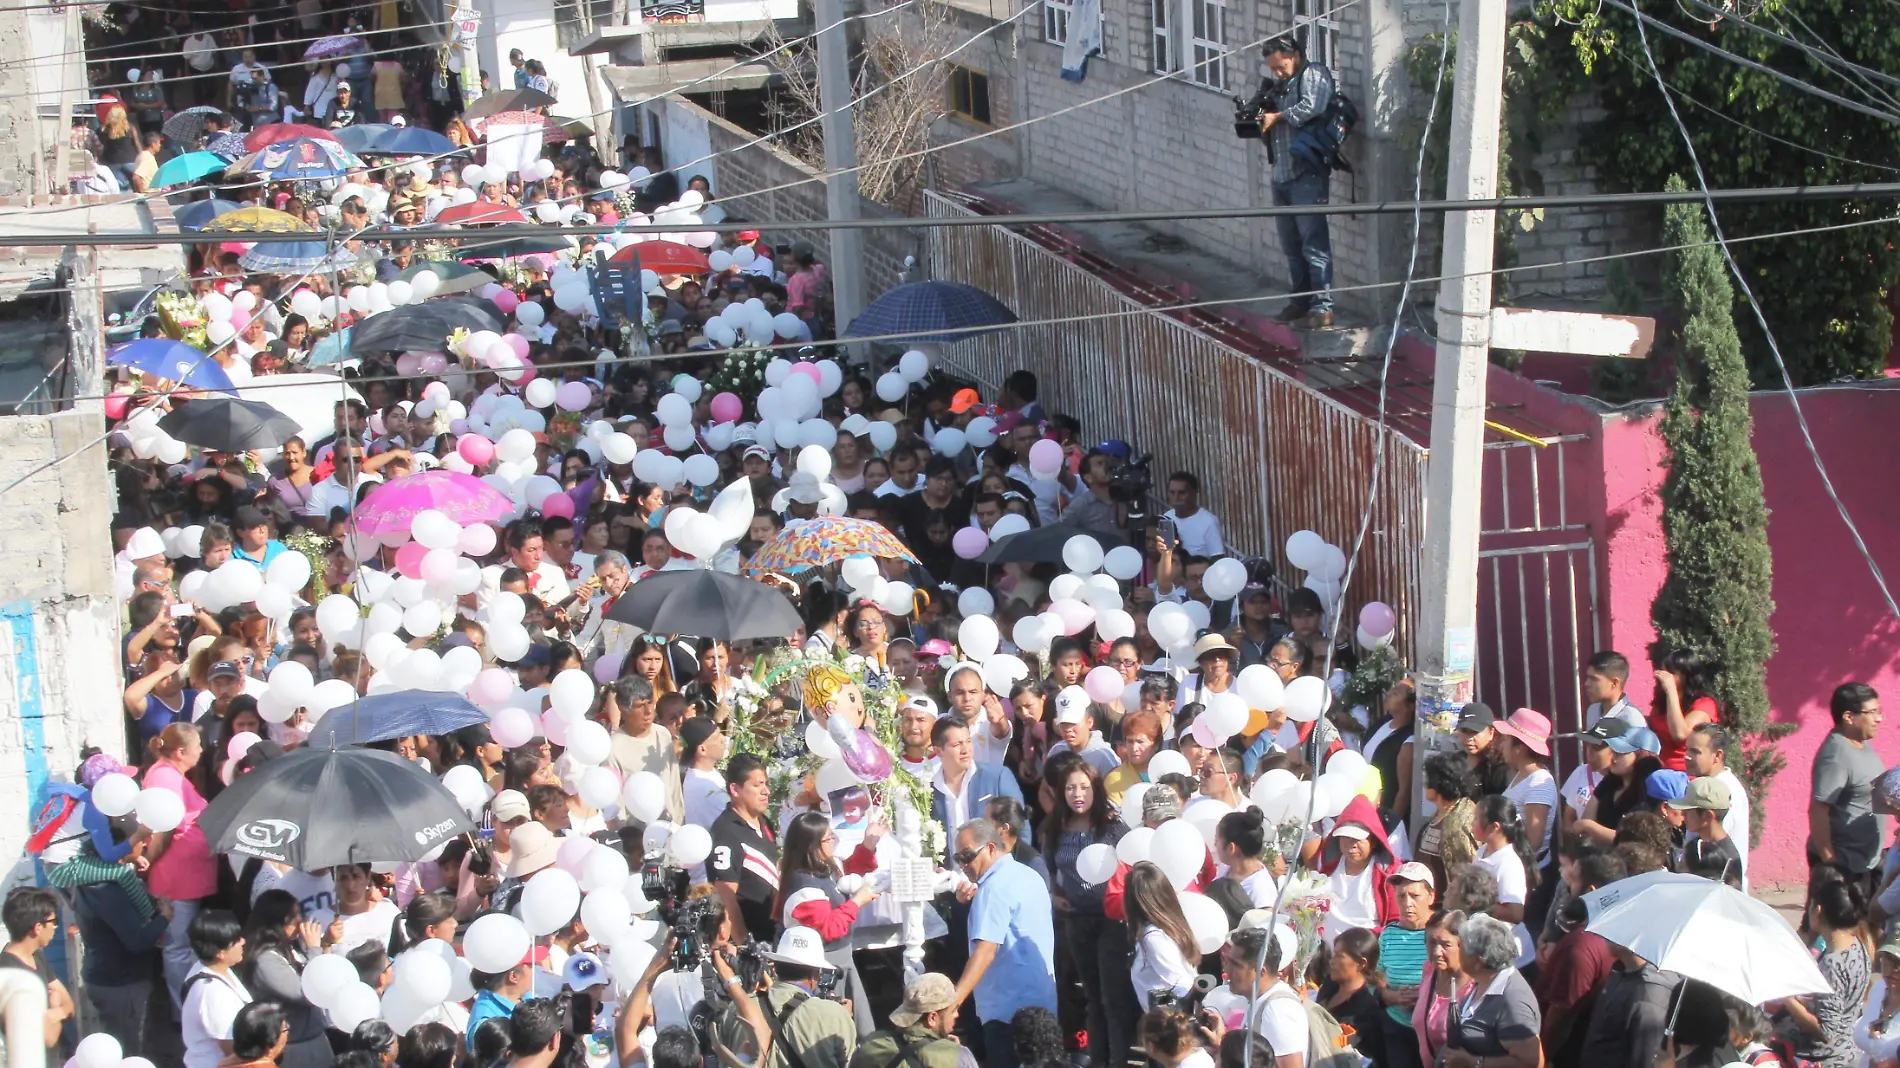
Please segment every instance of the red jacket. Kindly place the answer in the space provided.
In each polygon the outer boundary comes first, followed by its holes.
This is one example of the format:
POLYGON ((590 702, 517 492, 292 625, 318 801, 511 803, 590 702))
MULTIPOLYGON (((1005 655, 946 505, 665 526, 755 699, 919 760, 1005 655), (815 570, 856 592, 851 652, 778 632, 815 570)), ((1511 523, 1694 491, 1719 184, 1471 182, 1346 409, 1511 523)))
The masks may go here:
MULTIPOLYGON (((815 929, 827 943, 845 937, 857 919, 859 907, 855 901, 848 899, 835 906, 828 900, 820 899, 803 902, 790 910, 794 923, 815 929)), ((869 874, 877 869, 876 851, 861 844, 841 867, 845 874, 869 874)))
MULTIPOLYGON (((1352 799, 1335 822, 1334 828, 1353 823, 1366 829, 1374 849, 1369 867, 1372 873, 1378 910, 1378 923, 1382 925, 1397 918, 1398 906, 1396 893, 1389 883, 1388 876, 1396 866, 1396 860, 1389 844, 1384 826, 1372 802, 1361 794, 1352 799)), ((1322 844, 1317 869, 1327 875, 1333 874, 1340 864, 1341 856, 1336 837, 1329 835, 1322 844)))
MULTIPOLYGON (((1110 920, 1125 921, 1124 895, 1126 878, 1132 866, 1120 862, 1104 890, 1104 913, 1110 920)), ((1217 869, 1210 850, 1200 872, 1182 892, 1198 892, 1216 878, 1217 869)))

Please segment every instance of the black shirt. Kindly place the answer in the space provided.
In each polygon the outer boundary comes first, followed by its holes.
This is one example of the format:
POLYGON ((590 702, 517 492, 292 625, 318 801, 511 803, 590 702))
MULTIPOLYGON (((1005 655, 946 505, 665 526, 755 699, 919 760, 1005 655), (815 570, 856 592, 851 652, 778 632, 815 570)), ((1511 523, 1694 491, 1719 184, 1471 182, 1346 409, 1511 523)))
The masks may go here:
POLYGON ((713 883, 736 883, 741 915, 750 937, 769 942, 775 941, 778 925, 772 908, 779 888, 778 869, 779 854, 771 826, 762 819, 757 830, 747 823, 729 806, 709 827, 713 848, 706 863, 707 877, 713 883))
POLYGON ((121 987, 149 979, 159 955, 157 945, 167 926, 165 917, 155 914, 151 920, 142 921, 122 888, 112 881, 79 886, 73 893, 74 913, 87 949, 80 972, 86 984, 103 987, 121 987))
POLYGON ((1686 842, 1682 852, 1680 871, 1715 881, 1720 881, 1738 890, 1742 890, 1743 862, 1734 840, 1728 837, 1717 840, 1699 837, 1686 842))

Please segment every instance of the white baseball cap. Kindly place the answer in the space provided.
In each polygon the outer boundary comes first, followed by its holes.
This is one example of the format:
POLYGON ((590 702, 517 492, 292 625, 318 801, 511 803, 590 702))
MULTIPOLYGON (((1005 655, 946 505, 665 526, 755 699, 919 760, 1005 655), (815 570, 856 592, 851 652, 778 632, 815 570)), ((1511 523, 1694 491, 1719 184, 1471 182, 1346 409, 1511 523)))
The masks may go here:
POLYGON ((824 941, 816 930, 806 926, 794 926, 786 929, 780 937, 775 952, 764 954, 765 958, 772 961, 792 964, 815 969, 828 970, 834 967, 824 957, 824 941))
POLYGON ((1059 724, 1081 723, 1089 713, 1091 698, 1081 686, 1071 685, 1061 688, 1054 700, 1056 711, 1055 722, 1059 724))

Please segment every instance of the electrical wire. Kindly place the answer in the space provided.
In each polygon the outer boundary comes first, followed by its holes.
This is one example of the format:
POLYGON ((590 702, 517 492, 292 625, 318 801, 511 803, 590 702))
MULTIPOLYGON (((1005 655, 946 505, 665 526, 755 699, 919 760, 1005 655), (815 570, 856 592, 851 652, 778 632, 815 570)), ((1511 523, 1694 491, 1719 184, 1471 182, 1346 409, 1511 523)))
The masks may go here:
MULTIPOLYGON (((90 64, 143 67, 148 60, 184 62, 183 50, 123 55, 83 47, 45 55, 37 55, 15 60, 0 61, 0 72, 23 67, 31 69, 76 56, 85 57, 90 64)), ((367 37, 370 33, 360 34, 337 33, 251 42, 234 47, 219 45, 216 52, 241 54, 244 50, 263 51, 287 45, 308 44, 333 37, 350 36, 367 37)), ((231 28, 249 32, 260 26, 296 20, 302 17, 294 14, 253 23, 241 23, 231 28)), ((454 24, 449 20, 421 22, 402 27, 399 32, 438 28, 454 24)), ((277 62, 276 67, 290 67, 335 60, 307 60, 299 58, 277 62)), ((441 46, 426 44, 401 45, 402 50, 428 50, 441 46)), ((183 80, 186 75, 175 78, 166 78, 159 85, 183 80)), ((91 88, 111 88, 132 83, 126 82, 91 88)), ((360 10, 366 5, 355 5, 340 10, 360 10)), ((347 58, 371 54, 367 50, 347 58)), ((214 71, 201 76, 219 73, 214 71)))
MULTIPOLYGON (((1821 482, 1852 538, 1892 615, 1900 621, 1900 610, 1879 566, 1831 479, 1814 439, 1779 345, 1753 290, 1730 250, 1721 226, 1714 201, 1708 198, 1709 187, 1692 139, 1666 87, 1654 57, 1644 25, 1647 19, 1636 11, 1639 40, 1651 74, 1657 83, 1691 162, 1701 191, 1716 245, 1755 317, 1774 360, 1804 443, 1821 482)), ((1618 0, 1607 1, 1621 6, 1618 0)))
MULTIPOLYGON (((347 58, 354 60, 430 49, 439 46, 407 44, 353 53, 347 58)), ((204 79, 230 78, 230 70, 215 70, 173 75, 156 84, 163 86, 204 79)), ((89 84, 88 88, 95 92, 128 90, 136 84, 146 84, 119 81, 89 84)), ((287 63, 278 63, 277 67, 300 67, 307 62, 326 62, 297 60, 287 63)), ((237 51, 262 49, 270 45, 247 45, 237 51)), ((305 38, 285 43, 298 43, 315 41, 322 38, 305 38)), ((424 26, 445 26, 451 23, 437 23, 419 24, 417 28, 424 26)), ((261 62, 259 66, 268 70, 273 69, 271 64, 261 62)), ((171 54, 183 58, 180 52, 171 54)))

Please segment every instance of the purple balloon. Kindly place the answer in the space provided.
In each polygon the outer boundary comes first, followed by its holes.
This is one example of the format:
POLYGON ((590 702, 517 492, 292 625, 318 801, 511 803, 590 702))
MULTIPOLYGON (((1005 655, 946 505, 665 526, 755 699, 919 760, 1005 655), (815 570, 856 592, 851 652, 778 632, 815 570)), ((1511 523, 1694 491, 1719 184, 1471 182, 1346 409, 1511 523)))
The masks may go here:
POLYGON ((1395 630, 1396 616, 1393 610, 1386 604, 1374 601, 1362 607, 1359 618, 1360 625, 1370 636, 1379 637, 1390 634, 1395 630))
POLYGON ((987 549, 990 538, 980 529, 973 526, 966 526, 956 531, 953 537, 953 550, 959 558, 967 560, 975 559, 987 549))

